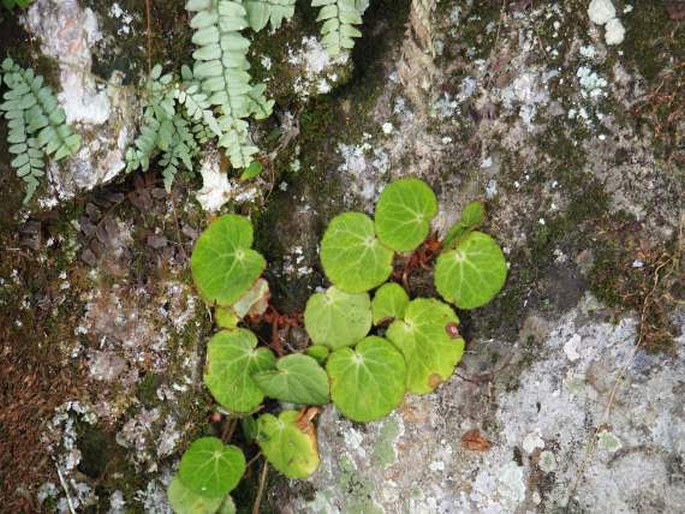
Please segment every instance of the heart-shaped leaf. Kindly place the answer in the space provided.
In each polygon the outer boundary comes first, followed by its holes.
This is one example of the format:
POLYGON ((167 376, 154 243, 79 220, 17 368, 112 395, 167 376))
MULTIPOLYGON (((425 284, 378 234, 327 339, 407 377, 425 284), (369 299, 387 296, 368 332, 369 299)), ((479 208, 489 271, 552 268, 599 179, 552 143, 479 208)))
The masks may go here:
POLYGON ((247 329, 237 329, 230 331, 223 331, 216 334, 209 340, 207 352, 207 365, 204 377, 204 382, 216 400, 229 411, 236 413, 247 413, 253 411, 264 399, 263 392, 251 378, 255 373, 273 368, 275 364, 275 357, 270 350, 263 348, 257 348, 257 337, 247 329))
POLYGON ((343 415, 355 421, 364 422, 379 419, 387 415, 402 402, 406 388, 406 365, 401 353, 389 342, 381 337, 369 336, 362 341, 354 348, 342 348, 332 353, 326 366, 331 382, 331 395, 334 403, 343 415))
POLYGON ((257 441, 266 458, 278 471, 291 478, 304 478, 312 474, 318 468, 319 458, 315 428, 312 422, 298 412, 290 410, 284 411, 277 417, 270 414, 263 414, 258 420, 258 431, 257 441))
POLYGON ((178 475, 183 485, 193 493, 203 496, 222 499, 226 494, 236 487, 245 472, 246 464, 242 451, 237 447, 224 445, 217 437, 204 437, 194 441, 182 457, 178 475))
POLYGON ((327 346, 319 344, 315 344, 310 346, 305 349, 305 353, 316 360, 319 364, 324 365, 330 353, 330 350, 327 346))
POLYGON ((396 283, 386 283, 377 290, 372 301, 373 324, 377 325, 385 321, 403 317, 410 300, 408 295, 402 286, 396 283))
POLYGON ((432 391, 441 383, 451 376, 464 351, 464 341, 454 329, 460 321, 450 306, 434 299, 418 298, 409 303, 403 320, 396 320, 387 328, 386 337, 403 353, 407 367, 407 389, 413 393, 424 394, 432 391))
POLYGON ((482 224, 485 216, 485 208, 483 203, 479 201, 473 201, 466 205, 461 214, 460 218, 448 231, 443 241, 443 248, 448 249, 454 245, 462 236, 479 225, 482 224))
POLYGON ((223 497, 209 497, 197 494, 186 487, 178 476, 174 476, 168 488, 167 492, 169 503, 175 514, 217 514, 235 514, 235 506, 230 496, 223 497))
POLYGON ((265 261, 261 254, 250 248, 253 241, 253 231, 251 223, 247 218, 236 215, 227 215, 219 218, 210 224, 197 240, 191 259, 191 268, 194 281, 201 296, 207 303, 228 306, 234 303, 253 286, 265 268, 265 261))
POLYGON ((232 330, 236 328, 238 324, 241 320, 232 308, 226 307, 218 306, 215 310, 214 315, 215 322, 219 328, 227 329, 232 330))
POLYGON ((272 370, 259 372, 253 375, 253 379, 266 395, 277 400, 298 404, 309 405, 321 405, 329 402, 329 391, 328 376, 314 358, 301 354, 292 354, 279 359, 276 363, 276 369, 272 370))
POLYGON ((502 251, 496 241, 488 235, 477 231, 473 231, 459 241, 455 249, 445 252, 438 257, 435 270, 435 281, 436 289, 443 298, 462 309, 474 309, 487 303, 501 290, 506 280, 507 270, 506 262, 502 251))
POLYGON ((438 207, 436 196, 429 186, 421 180, 416 178, 404 178, 396 181, 388 185, 381 194, 376 207, 375 216, 376 231, 381 242, 388 247, 399 252, 409 252, 417 248, 427 238, 430 228, 430 222, 437 215, 438 207))
POLYGON ((304 321, 306 330, 315 345, 322 344, 332 349, 339 348, 352 345, 362 340, 368 333, 371 327, 372 320, 371 303, 368 293, 346 293, 333 286, 323 293, 317 293, 311 296, 306 305, 304 316, 304 321))
POLYGON ((393 252, 381 243, 376 236, 373 221, 366 215, 356 212, 348 212, 337 216, 331 221, 322 239, 320 256, 324 271, 331 282, 341 290, 352 293, 364 292, 374 288, 386 281, 392 271, 393 252))

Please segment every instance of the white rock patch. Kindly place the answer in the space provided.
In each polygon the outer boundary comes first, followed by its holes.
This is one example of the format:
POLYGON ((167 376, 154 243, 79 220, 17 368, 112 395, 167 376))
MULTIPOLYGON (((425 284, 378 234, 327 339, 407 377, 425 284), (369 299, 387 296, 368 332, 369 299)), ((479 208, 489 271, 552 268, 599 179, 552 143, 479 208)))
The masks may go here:
POLYGON ((589 5, 588 10, 588 15, 591 21, 598 25, 605 25, 605 41, 607 45, 619 45, 624 41, 625 35, 625 29, 621 22, 616 15, 616 10, 611 0, 592 0, 589 5))

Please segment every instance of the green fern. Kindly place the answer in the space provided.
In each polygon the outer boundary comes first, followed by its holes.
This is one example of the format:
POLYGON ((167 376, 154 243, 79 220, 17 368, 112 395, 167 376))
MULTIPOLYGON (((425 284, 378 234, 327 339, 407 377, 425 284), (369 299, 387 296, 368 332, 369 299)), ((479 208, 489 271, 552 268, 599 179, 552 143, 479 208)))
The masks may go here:
POLYGON ((186 9, 194 14, 189 25, 195 30, 192 40, 199 48, 192 54, 195 61, 193 75, 201 86, 201 90, 208 95, 208 103, 219 108, 217 122, 221 131, 218 142, 225 149, 234 168, 244 168, 252 161, 251 157, 259 151, 252 143, 245 119, 252 116, 257 119, 268 117, 271 113, 274 102, 264 96, 265 87, 261 85, 251 85, 248 70, 250 66, 246 56, 250 43, 240 32, 248 26, 247 12, 241 1, 221 0, 189 0, 186 5, 186 9))
POLYGON ((172 117, 173 131, 171 135, 171 142, 167 149, 163 151, 160 164, 163 168, 162 173, 166 190, 170 191, 175 176, 179 168, 181 163, 189 170, 193 169, 192 158, 198 154, 200 149, 195 135, 192 131, 189 123, 181 116, 177 116, 172 117))
POLYGON ((193 169, 192 160, 200 151, 199 145, 209 140, 209 129, 220 134, 220 128, 211 111, 206 95, 197 92, 198 87, 189 71, 185 69, 181 71, 188 80, 179 84, 171 73, 162 75, 162 67, 156 64, 145 83, 146 99, 141 130, 133 145, 127 152, 127 170, 131 171, 139 168, 145 171, 149 168, 152 159, 159 154, 165 188, 170 191, 176 174, 182 165, 189 170, 193 169), (181 104, 185 109, 178 109, 181 104))
POLYGON ((366 7, 364 2, 357 0, 312 0, 311 7, 321 7, 316 21, 324 21, 321 29, 322 37, 322 43, 331 56, 336 56, 345 50, 351 50, 354 46, 354 38, 361 38, 361 32, 354 26, 362 24, 362 15, 366 7))
POLYGON ((8 123, 8 134, 9 152, 15 156, 10 165, 17 171, 17 175, 25 181, 27 188, 24 203, 29 201, 39 185, 39 177, 44 175, 46 156, 52 155, 56 162, 72 155, 81 147, 81 136, 72 132, 66 122, 66 116, 49 87, 44 85, 43 77, 35 74, 32 69, 23 69, 9 57, 2 62, 2 80, 9 90, 4 93, 4 102, 0 105, 0 109, 8 123))
POLYGON ((245 0, 244 3, 250 28, 257 32, 263 29, 269 22, 273 31, 280 27, 284 20, 289 20, 294 16, 296 0, 245 0))
POLYGON ((179 103, 185 107, 188 119, 193 123, 195 127, 203 127, 206 131, 201 137, 206 140, 209 136, 208 131, 219 137, 222 135, 221 130, 214 114, 211 104, 207 95, 202 90, 202 86, 195 78, 191 69, 187 66, 183 65, 181 70, 182 82, 180 86, 175 92, 175 97, 179 103))

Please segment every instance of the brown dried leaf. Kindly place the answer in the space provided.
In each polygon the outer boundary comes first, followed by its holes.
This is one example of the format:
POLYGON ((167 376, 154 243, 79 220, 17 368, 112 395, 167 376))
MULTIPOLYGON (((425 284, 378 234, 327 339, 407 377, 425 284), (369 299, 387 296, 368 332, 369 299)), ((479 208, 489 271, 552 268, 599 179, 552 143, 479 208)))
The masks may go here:
POLYGON ((479 451, 484 452, 489 450, 491 446, 490 441, 484 437, 481 433, 479 429, 472 429, 463 434, 461 440, 462 447, 467 450, 474 451, 479 451))

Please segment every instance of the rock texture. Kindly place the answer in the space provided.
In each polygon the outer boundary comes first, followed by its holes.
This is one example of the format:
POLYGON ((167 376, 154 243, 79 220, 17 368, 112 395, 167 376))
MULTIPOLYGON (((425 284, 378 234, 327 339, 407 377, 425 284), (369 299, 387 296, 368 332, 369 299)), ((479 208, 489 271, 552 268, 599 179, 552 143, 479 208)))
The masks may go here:
MULTIPOLYGON (((145 15, 141 2, 36 0, 24 17, 0 20, 22 62, 46 61, 43 71, 60 91, 60 100, 86 142, 80 153, 65 166, 51 169, 48 193, 34 210, 20 210, 21 186, 1 154, 0 369, 0 492, 6 511, 170 512, 165 491, 184 448, 197 433, 225 428, 211 416, 214 406, 200 383, 205 342, 212 329, 212 319, 189 285, 188 256, 211 211, 236 211, 253 217, 257 249, 266 255, 273 304, 283 313, 301 312, 310 293, 324 284, 317 248, 325 225, 333 215, 352 208, 370 211, 384 184, 408 174, 425 178, 439 195, 441 210, 433 228, 443 234, 469 200, 486 200, 487 229, 503 245, 510 268, 505 290, 491 305, 460 315, 468 348, 455 376, 431 395, 410 397, 386 420, 364 425, 348 422, 329 406, 318 419, 321 467, 309 480, 288 481, 272 473, 263 510, 283 513, 682 512, 685 501, 685 413, 683 409, 683 209, 685 105, 681 93, 685 41, 673 10, 657 2, 508 2, 452 0, 382 0, 371 2, 355 52, 332 61, 322 52, 314 12, 304 9, 279 32, 255 36, 250 69, 277 101, 274 118, 253 127, 255 141, 265 149, 263 175, 248 184, 222 173, 226 163, 211 151, 198 167, 199 177, 179 176, 169 196, 156 171, 124 178, 122 154, 134 136, 138 110, 135 85, 147 66, 145 15), (608 39, 611 18, 627 29, 619 46, 608 39), (598 4, 615 10, 598 21, 598 4)), ((152 3, 152 58, 172 68, 191 59, 190 34, 180 5, 152 3)), ((256 489, 253 472, 235 496, 241 509, 251 509, 256 489)), ((412 294, 433 294, 429 281, 411 281, 412 294)), ((294 331, 295 345, 307 342, 294 331)))
POLYGON ((103 38, 98 19, 91 9, 82 7, 78 0, 38 0, 31 6, 26 17, 26 26, 29 32, 41 42, 40 48, 43 54, 54 59, 59 67, 60 94, 59 99, 66 113, 67 122, 75 125, 79 132, 86 135, 81 151, 65 166, 52 165, 50 171, 50 189, 49 196, 58 201, 74 196, 79 190, 89 190, 111 180, 125 169, 124 152, 133 140, 136 128, 136 113, 137 101, 132 91, 122 86, 123 74, 115 71, 103 81, 92 73, 93 47, 103 38))
POLYGON ((320 446, 324 465, 311 482, 315 494, 296 499, 283 512, 347 513, 360 512, 454 513, 459 512, 545 512, 566 509, 584 512, 678 512, 685 501, 682 473, 685 427, 680 379, 685 369, 683 357, 655 356, 637 348, 636 320, 630 317, 607 323, 600 306, 588 295, 572 309, 553 321, 529 316, 519 340, 473 341, 468 355, 463 361, 457 376, 433 395, 408 398, 403 407, 385 421, 360 426, 342 419, 330 408, 320 420, 320 446), (474 444, 469 436, 474 429, 490 443, 488 448, 474 444))

